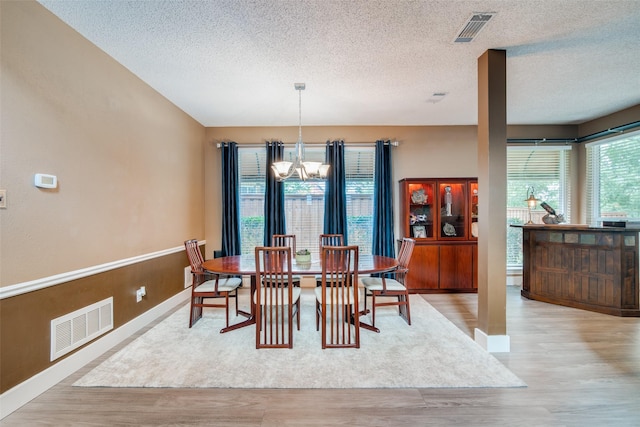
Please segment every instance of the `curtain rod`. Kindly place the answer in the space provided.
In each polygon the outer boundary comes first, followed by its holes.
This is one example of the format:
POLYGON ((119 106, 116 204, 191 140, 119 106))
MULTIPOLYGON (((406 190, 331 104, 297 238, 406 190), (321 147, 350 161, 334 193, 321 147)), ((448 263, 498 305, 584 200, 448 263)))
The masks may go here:
POLYGON ((534 143, 532 144, 546 143, 557 144, 562 143, 566 144, 573 143, 579 143, 577 138, 564 139, 556 138, 550 138, 528 139, 524 139, 508 138, 506 143, 534 143))
POLYGON ((640 127, 640 120, 623 125, 611 128, 588 135, 576 138, 564 139, 543 138, 533 139, 524 139, 508 138, 506 142, 510 143, 566 143, 564 144, 573 143, 582 143, 614 134, 621 134, 627 131, 633 130, 640 127))
MULTIPOLYGON (((375 146, 375 142, 345 142, 345 145, 352 147, 370 147, 375 146)), ((265 143, 238 143, 238 146, 243 147, 264 147, 265 143)), ((326 145, 326 142, 304 142, 305 146, 322 146, 326 145)), ((390 145, 395 147, 399 146, 399 141, 395 140, 390 141, 390 145)), ((221 148, 221 142, 217 142, 216 145, 217 148, 221 148)), ((283 143, 286 145, 295 145, 295 141, 291 143, 283 143)))

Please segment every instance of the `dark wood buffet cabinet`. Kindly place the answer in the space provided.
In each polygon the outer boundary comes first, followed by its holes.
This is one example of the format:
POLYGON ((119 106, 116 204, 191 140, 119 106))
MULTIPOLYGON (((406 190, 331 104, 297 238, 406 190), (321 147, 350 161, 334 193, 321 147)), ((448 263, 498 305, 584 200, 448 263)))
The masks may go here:
POLYGON ((400 212, 403 237, 415 238, 416 242, 405 283, 410 291, 416 293, 477 292, 477 246, 478 188, 477 178, 409 178, 400 180, 400 212))
POLYGON ((593 227, 574 225, 535 225, 521 225, 523 232, 523 283, 522 296, 530 299, 624 317, 640 317, 639 241, 640 235, 637 229, 606 227, 593 227))

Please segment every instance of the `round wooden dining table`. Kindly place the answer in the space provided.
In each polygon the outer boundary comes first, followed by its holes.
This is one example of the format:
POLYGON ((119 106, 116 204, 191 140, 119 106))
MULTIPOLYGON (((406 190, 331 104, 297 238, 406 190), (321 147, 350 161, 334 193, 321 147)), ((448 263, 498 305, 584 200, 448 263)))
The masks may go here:
MULTIPOLYGON (((210 259, 203 262, 203 268, 209 272, 219 274, 235 276, 251 276, 251 295, 255 290, 256 282, 255 278, 256 274, 255 255, 250 254, 248 255, 237 255, 210 259)), ((358 274, 367 274, 382 273, 392 271, 399 265, 395 258, 382 256, 361 254, 358 260, 358 274)), ((293 260, 292 265, 292 274, 304 276, 307 275, 312 276, 322 274, 322 267, 320 261, 312 259, 311 263, 305 263, 299 264, 293 260)), ((251 312, 239 312, 248 318, 244 321, 224 328, 219 331, 222 333, 255 324, 255 305, 252 297, 251 299, 251 312)), ((377 328, 374 328, 361 322, 362 327, 378 332, 377 328)))

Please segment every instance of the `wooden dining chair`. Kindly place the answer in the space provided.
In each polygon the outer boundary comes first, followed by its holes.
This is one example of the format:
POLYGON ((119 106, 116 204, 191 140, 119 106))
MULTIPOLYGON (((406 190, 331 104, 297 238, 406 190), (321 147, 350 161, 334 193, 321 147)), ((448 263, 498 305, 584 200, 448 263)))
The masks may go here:
MULTIPOLYGON (((272 237, 272 247, 290 247, 292 250, 292 256, 295 257, 296 251, 296 236, 292 234, 274 234, 272 237)), ((299 287, 301 282, 301 276, 297 275, 292 275, 292 281, 293 285, 299 287)))
POLYGON ((360 281, 365 290, 364 301, 364 312, 367 313, 367 297, 371 297, 372 301, 371 307, 372 319, 372 326, 375 327, 376 307, 387 306, 398 306, 399 315, 404 318, 407 323, 411 326, 409 295, 408 290, 405 284, 405 278, 409 270, 408 266, 412 255, 416 240, 408 238, 403 238, 398 256, 398 266, 393 272, 394 278, 380 277, 363 277, 360 281), (380 298, 385 298, 381 301, 380 302, 380 298), (390 296, 393 300, 389 300, 390 296))
POLYGON ((324 246, 344 246, 344 238, 343 234, 319 234, 319 251, 321 252, 324 246))
POLYGON ((256 280, 256 290, 253 297, 256 305, 256 348, 293 348, 293 329, 294 315, 297 319, 297 329, 300 330, 300 287, 293 286, 292 265, 292 249, 288 247, 255 247, 256 280))
POLYGON ((321 253, 322 273, 321 286, 315 288, 316 304, 316 331, 322 326, 322 348, 360 348, 360 342, 358 271, 358 263, 359 251, 357 246, 324 246, 321 253))
MULTIPOLYGON (((344 246, 344 238, 343 234, 319 234, 319 254, 322 254, 322 250, 324 246, 344 246)), ((322 275, 315 275, 316 283, 317 287, 321 286, 322 275)))
POLYGON ((204 307, 226 308, 226 326, 229 327, 229 299, 233 298, 235 302, 236 315, 238 315, 238 289, 241 285, 241 279, 237 277, 229 277, 205 271, 202 265, 204 261, 197 239, 192 239, 184 242, 186 251, 190 264, 193 279, 191 289, 189 329, 201 318, 204 307), (210 302, 210 300, 219 300, 224 298, 224 303, 220 303, 210 302))

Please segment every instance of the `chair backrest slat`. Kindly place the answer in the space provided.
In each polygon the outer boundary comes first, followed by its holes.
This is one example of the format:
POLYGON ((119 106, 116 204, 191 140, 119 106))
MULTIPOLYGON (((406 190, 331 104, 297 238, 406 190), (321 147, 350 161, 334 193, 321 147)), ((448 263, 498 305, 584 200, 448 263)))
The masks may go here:
POLYGON ((321 296, 322 294, 321 310, 325 318, 322 333, 323 348, 328 347, 354 347, 359 348, 359 334, 358 273, 359 251, 358 246, 323 246, 321 253, 322 273, 321 296))
POLYGON ((256 283, 255 301, 256 305, 256 348, 291 348, 293 331, 292 318, 293 287, 292 282, 292 248, 288 246, 255 247, 256 283))
POLYGON ((344 246, 344 238, 342 234, 320 234, 319 239, 319 254, 322 254, 322 250, 324 246, 344 246))
POLYGON ((296 236, 292 234, 274 234, 272 237, 272 246, 277 247, 289 247, 292 249, 292 253, 295 254, 296 252, 296 236))
POLYGON ((204 260, 202 254, 199 247, 197 239, 192 239, 184 242, 186 251, 190 264, 192 272, 202 272, 204 267, 202 267, 204 260))
POLYGON ((408 238, 403 238, 400 249, 398 257, 398 263, 400 267, 407 268, 409 264, 415 244, 415 240, 408 238))

